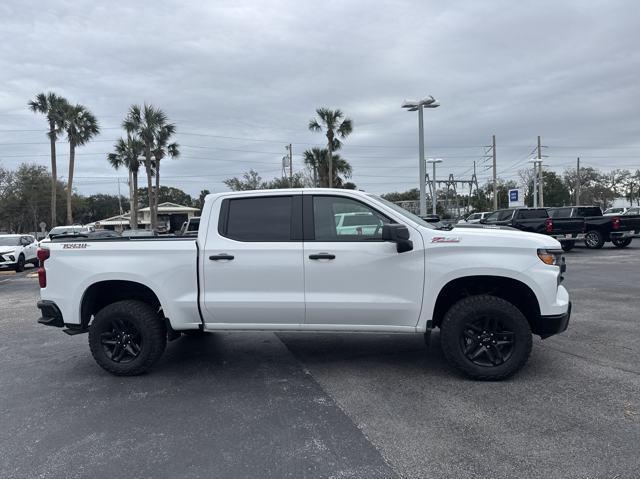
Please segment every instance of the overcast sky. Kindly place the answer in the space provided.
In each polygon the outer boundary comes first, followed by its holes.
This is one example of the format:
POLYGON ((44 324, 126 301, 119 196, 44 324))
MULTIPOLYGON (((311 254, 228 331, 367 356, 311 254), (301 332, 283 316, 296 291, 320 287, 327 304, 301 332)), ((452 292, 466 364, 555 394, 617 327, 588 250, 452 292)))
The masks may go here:
MULTIPOLYGON (((196 196, 201 189, 225 190, 222 180, 254 168, 267 180, 279 175, 286 144, 293 143, 294 170, 302 169, 301 152, 324 143, 324 135, 306 130, 316 107, 341 108, 354 124, 354 132, 345 142, 342 155, 353 164, 353 181, 361 188, 378 194, 417 186, 417 115, 400 108, 401 101, 433 94, 443 106, 425 112, 426 157, 443 158, 437 175, 469 179, 475 159, 481 183, 489 177, 483 145, 490 145, 492 133, 497 136, 498 177, 516 178, 541 134, 549 168, 560 173, 580 156, 585 167, 640 169, 640 10, 634 1, 390 1, 214 1, 17 1, 0 3, 0 165, 12 169, 24 161, 50 165, 45 119, 28 111, 25 104, 39 92, 50 90, 89 107, 101 121, 102 133, 93 143, 78 150, 75 184, 81 193, 117 193, 116 178, 127 176, 110 168, 105 157, 121 133, 120 124, 130 104, 148 102, 163 109, 177 126, 181 158, 163 163, 163 184, 179 187, 196 196)), ((67 173, 68 145, 61 141, 58 171, 63 178, 67 173)))

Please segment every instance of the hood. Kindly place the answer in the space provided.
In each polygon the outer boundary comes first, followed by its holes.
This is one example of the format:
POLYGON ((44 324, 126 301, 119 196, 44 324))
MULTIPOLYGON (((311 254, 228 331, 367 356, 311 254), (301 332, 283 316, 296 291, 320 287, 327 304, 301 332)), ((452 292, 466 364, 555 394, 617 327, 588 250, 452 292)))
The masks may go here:
POLYGON ((505 227, 488 227, 469 225, 464 227, 456 227, 450 230, 437 230, 424 228, 423 230, 429 234, 424 236, 427 243, 459 243, 461 246, 465 244, 478 246, 507 247, 517 247, 543 249, 541 248, 554 249, 561 249, 561 244, 555 239, 546 235, 535 233, 524 232, 513 228, 505 227))

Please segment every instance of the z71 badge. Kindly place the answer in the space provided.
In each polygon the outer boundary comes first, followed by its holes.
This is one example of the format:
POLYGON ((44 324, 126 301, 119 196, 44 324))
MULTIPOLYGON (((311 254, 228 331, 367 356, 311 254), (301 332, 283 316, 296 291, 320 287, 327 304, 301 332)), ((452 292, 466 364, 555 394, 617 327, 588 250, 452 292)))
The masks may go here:
POLYGON ((431 243, 458 243, 460 242, 460 238, 458 237, 433 237, 431 241, 431 243))
POLYGON ((89 246, 88 245, 87 243, 64 243, 63 245, 63 249, 85 249, 89 246))

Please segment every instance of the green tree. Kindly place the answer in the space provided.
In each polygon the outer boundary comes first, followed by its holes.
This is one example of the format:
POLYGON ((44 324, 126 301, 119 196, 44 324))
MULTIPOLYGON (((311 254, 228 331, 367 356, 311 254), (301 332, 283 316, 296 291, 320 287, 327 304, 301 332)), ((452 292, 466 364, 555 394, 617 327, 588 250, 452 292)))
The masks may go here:
POLYGON ((180 154, 179 150, 179 146, 177 142, 168 143, 175 132, 175 126, 172 124, 165 124, 159 131, 157 137, 156 135, 155 144, 152 152, 154 159, 153 165, 155 172, 155 193, 154 198, 156 202, 155 207, 157 211, 158 203, 158 193, 160 190, 160 163, 163 158, 167 156, 173 159, 178 158, 180 154))
POLYGON ((414 188, 403 192, 395 192, 384 194, 383 193, 382 198, 392 202, 405 201, 419 201, 419 188, 414 188))
MULTIPOLYGON (((0 191, 0 230, 4 230, 17 233, 34 232, 38 231, 40 222, 45 222, 52 216, 50 208, 51 204, 47 198, 51 195, 52 187, 51 180, 52 176, 43 165, 22 164, 14 171, 0 170, 0 179, 2 183, 0 191)), ((56 222, 64 217, 63 202, 55 202, 58 208, 53 215, 56 222)), ((64 183, 57 181, 55 192, 58 199, 63 198, 65 187, 64 183)))
POLYGON ((207 189, 203 189, 200 193, 197 201, 195 206, 201 210, 201 212, 204 207, 205 199, 208 194, 211 192, 207 189))
POLYGON ((114 146, 114 152, 107 155, 107 159, 113 168, 117 170, 122 167, 127 168, 129 176, 129 181, 130 203, 131 207, 130 216, 130 225, 131 229, 137 229, 138 225, 138 212, 139 208, 138 189, 138 175, 140 162, 140 158, 143 152, 143 144, 137 139, 128 134, 126 139, 120 138, 114 146))
POLYGON ((333 188, 333 165, 334 161, 333 156, 333 151, 340 148, 341 144, 339 138, 345 139, 352 132, 353 128, 352 121, 344 116, 343 112, 340 109, 332 110, 325 108, 319 108, 315 111, 318 116, 319 120, 315 118, 311 119, 308 125, 309 131, 320 132, 324 131, 327 138, 327 166, 328 187, 333 188))
POLYGON ((73 178, 75 163, 75 151, 78 146, 83 146, 95 136, 99 134, 100 130, 98 122, 94 115, 83 105, 78 104, 74 105, 66 105, 63 121, 63 127, 66 132, 70 148, 69 159, 69 168, 67 186, 66 202, 67 210, 67 224, 73 224, 72 201, 72 196, 73 178))
POLYGON ((163 111, 150 105, 145 104, 142 108, 138 105, 132 105, 129 109, 128 113, 122 125, 125 130, 129 135, 134 136, 143 144, 144 163, 147 179, 147 186, 148 202, 151 212, 151 229, 157 229, 157 195, 154 191, 152 181, 154 174, 153 152, 157 145, 157 140, 167 129, 171 130, 172 135, 176 128, 168 122, 168 118, 163 111))
MULTIPOLYGON (((192 206, 194 202, 192 197, 189 194, 178 188, 161 186, 157 194, 158 202, 160 203, 169 202, 179 204, 185 206, 192 206)), ((142 198, 148 198, 147 188, 141 188, 138 195, 142 198)), ((142 200, 141 202, 142 206, 149 206, 142 200)))
POLYGON ((315 147, 309 150, 303 151, 303 159, 306 165, 313 171, 314 185, 322 187, 332 187, 330 184, 342 189, 345 179, 350 178, 352 174, 352 168, 348 161, 344 159, 338 154, 333 154, 331 163, 329 160, 329 154, 328 150, 315 147), (330 181, 329 177, 330 170, 333 177, 330 181), (330 163, 334 164, 332 169, 330 163))
POLYGON ((57 180, 56 142, 62 130, 64 122, 65 111, 68 104, 67 100, 53 92, 37 94, 34 100, 28 102, 28 106, 33 112, 44 114, 49 125, 48 135, 50 142, 51 172, 51 186, 49 190, 51 193, 51 204, 50 208, 51 216, 51 223, 50 227, 55 227, 57 223, 56 210, 57 212, 57 197, 54 193, 57 180))
POLYGON ((243 173, 242 178, 235 177, 224 180, 223 182, 230 190, 235 191, 240 191, 255 190, 259 189, 263 183, 261 178, 257 171, 252 169, 247 172, 243 173))
POLYGON ((88 196, 74 195, 74 201, 75 219, 82 224, 90 223, 107 218, 119 215, 120 211, 120 204, 124 209, 128 209, 129 207, 127 198, 121 197, 119 199, 117 195, 98 194, 88 196))

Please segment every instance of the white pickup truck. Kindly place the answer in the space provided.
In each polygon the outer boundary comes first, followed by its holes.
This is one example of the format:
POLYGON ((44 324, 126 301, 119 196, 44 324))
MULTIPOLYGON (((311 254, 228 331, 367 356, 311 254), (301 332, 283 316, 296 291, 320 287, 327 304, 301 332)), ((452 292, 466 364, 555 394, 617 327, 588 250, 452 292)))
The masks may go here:
POLYGON ((145 372, 161 357, 167 341, 185 334, 231 330, 252 331, 360 332, 427 334, 439 327, 443 353, 455 368, 475 379, 493 380, 508 377, 525 365, 532 347, 532 333, 544 338, 566 330, 572 309, 566 289, 560 284, 565 267, 560 242, 540 234, 494 229, 439 230, 398 206, 373 195, 357 191, 328 189, 292 189, 219 193, 206 196, 197 238, 134 237, 110 239, 56 238, 39 250, 40 323, 64 328, 69 335, 88 332, 91 352, 99 365, 115 375, 133 375, 145 372), (366 229, 339 229, 336 219, 347 213, 366 214, 366 229), (371 214, 379 221, 372 229, 371 214))

